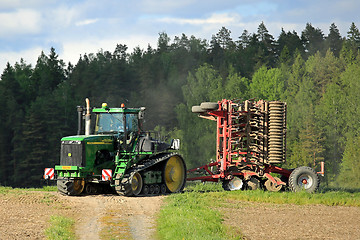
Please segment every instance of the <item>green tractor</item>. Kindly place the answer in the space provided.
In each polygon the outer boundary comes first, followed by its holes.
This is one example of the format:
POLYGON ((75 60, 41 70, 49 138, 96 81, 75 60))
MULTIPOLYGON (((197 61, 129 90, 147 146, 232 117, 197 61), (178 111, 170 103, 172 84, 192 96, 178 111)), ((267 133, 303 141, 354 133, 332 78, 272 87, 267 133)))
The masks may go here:
POLYGON ((67 195, 94 194, 112 191, 124 196, 155 195, 179 192, 183 190, 186 180, 186 166, 182 157, 175 150, 179 150, 180 141, 174 138, 170 144, 154 139, 153 133, 141 131, 145 108, 127 108, 122 104, 120 108, 109 108, 105 102, 101 108, 90 109, 89 99, 86 99, 86 107, 77 107, 79 116, 78 131, 77 136, 68 136, 61 139, 60 165, 56 165, 55 168, 47 168, 44 175, 45 179, 57 180, 57 186, 60 193, 67 195), (81 134, 83 122, 85 116, 85 134, 81 134), (91 114, 95 119, 95 124, 91 124, 91 114), (93 134, 89 134, 93 128, 93 134))

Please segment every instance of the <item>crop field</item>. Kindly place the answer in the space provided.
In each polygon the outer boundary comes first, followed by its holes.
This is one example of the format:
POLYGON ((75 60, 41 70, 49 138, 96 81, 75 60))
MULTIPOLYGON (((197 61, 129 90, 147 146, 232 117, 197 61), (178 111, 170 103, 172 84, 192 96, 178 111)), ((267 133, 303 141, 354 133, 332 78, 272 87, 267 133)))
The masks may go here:
POLYGON ((273 193, 260 190, 254 191, 240 191, 226 192, 217 184, 198 184, 187 186, 184 193, 165 196, 143 197, 122 197, 114 195, 96 195, 73 197, 63 196, 56 192, 56 188, 52 187, 41 189, 14 189, 0 186, 0 239, 157 239, 356 239, 360 234, 360 191, 348 191, 322 190, 316 194, 284 192, 273 193))

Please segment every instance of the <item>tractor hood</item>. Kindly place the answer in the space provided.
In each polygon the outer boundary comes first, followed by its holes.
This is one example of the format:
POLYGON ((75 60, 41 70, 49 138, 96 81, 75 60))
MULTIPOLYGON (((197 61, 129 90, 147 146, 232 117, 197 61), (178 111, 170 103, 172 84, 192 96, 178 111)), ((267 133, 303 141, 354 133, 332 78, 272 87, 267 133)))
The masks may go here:
POLYGON ((80 135, 63 137, 61 140, 62 141, 72 141, 89 142, 97 142, 108 143, 113 141, 114 137, 115 136, 108 134, 110 135, 80 135))
MULTIPOLYGON (((110 161, 113 159, 107 158, 100 158, 100 153, 111 153, 115 151, 115 140, 114 136, 110 135, 79 135, 77 136, 69 136, 61 138, 61 148, 60 165, 65 166, 69 166, 88 167, 90 172, 90 169, 97 165, 101 164, 106 161, 110 161)), ((92 170, 99 174, 99 172, 92 170)))
POLYGON ((110 135, 83 135, 69 136, 61 138, 61 141, 80 141, 91 142, 103 139, 103 140, 107 141, 104 139, 113 139, 113 135, 109 134, 110 135))

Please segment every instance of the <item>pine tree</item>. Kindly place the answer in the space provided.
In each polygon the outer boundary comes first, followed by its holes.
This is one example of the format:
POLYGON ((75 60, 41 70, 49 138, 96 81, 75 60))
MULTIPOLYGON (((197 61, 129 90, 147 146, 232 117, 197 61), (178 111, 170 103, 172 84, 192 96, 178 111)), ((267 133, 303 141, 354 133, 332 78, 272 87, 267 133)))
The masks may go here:
POLYGON ((274 67, 275 65, 276 51, 275 42, 273 37, 268 31, 263 21, 258 27, 257 33, 257 37, 259 41, 259 46, 257 54, 255 58, 258 62, 257 66, 259 67, 263 65, 265 65, 269 67, 274 67))
POLYGON ((317 28, 315 28, 310 24, 312 23, 307 23, 305 28, 302 32, 301 38, 303 42, 307 56, 311 56, 314 54, 318 51, 323 52, 324 50, 323 46, 324 44, 324 35, 321 29, 317 28))
POLYGON ((349 42, 354 54, 357 54, 358 50, 359 52, 360 44, 360 32, 358 28, 357 27, 353 21, 348 32, 347 33, 347 41, 349 42))
POLYGON ((343 42, 343 40, 337 27, 334 23, 332 23, 329 29, 329 34, 326 38, 325 42, 328 49, 330 49, 336 57, 339 57, 343 42))

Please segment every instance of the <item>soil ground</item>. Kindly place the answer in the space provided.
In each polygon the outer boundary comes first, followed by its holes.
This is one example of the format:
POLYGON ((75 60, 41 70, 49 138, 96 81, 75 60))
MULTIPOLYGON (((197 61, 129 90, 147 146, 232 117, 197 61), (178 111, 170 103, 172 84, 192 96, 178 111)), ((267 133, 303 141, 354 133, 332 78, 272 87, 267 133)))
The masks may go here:
MULTIPOLYGON (((156 233, 155 226, 156 216, 163 202, 164 196, 152 197, 140 197, 130 198, 113 195, 100 195, 73 197, 64 196, 54 192, 41 192, 17 191, 5 194, 0 194, 0 239, 45 239, 44 231, 48 227, 50 216, 57 215, 72 217, 76 221, 75 226, 77 239, 154 239, 156 233)), ((318 205, 309 205, 301 206, 295 205, 258 203, 237 201, 229 201, 219 209, 224 215, 224 223, 236 229, 249 239, 360 239, 360 207, 334 207, 318 205)))
POLYGON ((103 238, 110 239, 154 239, 156 232, 155 226, 156 216, 162 203, 163 196, 130 198, 113 195, 99 195, 72 197, 64 196, 58 193, 52 192, 35 192, 19 191, 19 192, 0 195, 0 240, 15 239, 45 239, 45 230, 49 225, 50 216, 57 215, 66 216, 75 219, 75 227, 77 239, 96 240, 103 238))
POLYGON ((241 229, 242 234, 248 239, 256 240, 273 239, 360 239, 360 207, 354 207, 331 206, 317 205, 304 205, 276 204, 249 202, 241 202, 228 202, 222 210, 225 212, 225 224, 229 225, 237 229, 241 229))

